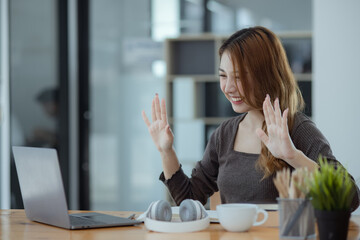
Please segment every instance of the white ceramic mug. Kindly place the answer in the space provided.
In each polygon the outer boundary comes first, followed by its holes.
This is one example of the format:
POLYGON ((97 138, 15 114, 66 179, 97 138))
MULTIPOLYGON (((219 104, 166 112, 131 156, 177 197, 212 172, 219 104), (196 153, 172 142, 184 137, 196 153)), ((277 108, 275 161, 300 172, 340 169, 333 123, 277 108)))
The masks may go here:
POLYGON ((257 205, 253 204, 232 203, 230 204, 221 204, 217 206, 217 212, 220 223, 226 230, 234 232, 238 232, 247 231, 250 227, 255 226, 261 225, 266 221, 268 217, 268 213, 264 210, 258 207, 257 205), (261 221, 256 221, 259 213, 263 213, 264 217, 261 221))

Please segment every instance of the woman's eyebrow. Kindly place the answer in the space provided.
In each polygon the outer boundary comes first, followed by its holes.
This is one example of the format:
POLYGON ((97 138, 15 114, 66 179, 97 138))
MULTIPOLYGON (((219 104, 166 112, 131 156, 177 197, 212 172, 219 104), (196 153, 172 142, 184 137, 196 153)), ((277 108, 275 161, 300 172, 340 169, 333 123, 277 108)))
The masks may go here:
MULTIPOLYGON (((221 68, 219 68, 219 71, 223 72, 227 72, 221 68)), ((235 74, 239 74, 239 71, 236 71, 235 74)))

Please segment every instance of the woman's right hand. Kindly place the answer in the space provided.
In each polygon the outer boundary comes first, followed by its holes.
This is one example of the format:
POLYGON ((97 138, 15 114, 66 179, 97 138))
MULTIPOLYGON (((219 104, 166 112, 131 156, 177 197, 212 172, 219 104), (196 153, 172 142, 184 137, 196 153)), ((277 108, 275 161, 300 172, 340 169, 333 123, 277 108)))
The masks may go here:
POLYGON ((165 101, 163 98, 161 101, 161 107, 160 102, 158 94, 156 94, 152 102, 152 124, 149 120, 144 111, 142 111, 142 115, 143 119, 147 126, 153 140, 157 148, 160 152, 164 152, 168 151, 172 149, 173 141, 174 137, 167 120, 167 117, 165 101))

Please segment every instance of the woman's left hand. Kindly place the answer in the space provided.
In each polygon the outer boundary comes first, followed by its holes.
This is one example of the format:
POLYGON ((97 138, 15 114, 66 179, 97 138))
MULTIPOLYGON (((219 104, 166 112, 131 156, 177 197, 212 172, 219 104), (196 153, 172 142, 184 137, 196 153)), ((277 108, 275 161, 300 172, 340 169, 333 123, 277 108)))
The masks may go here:
POLYGON ((290 137, 288 128, 287 119, 288 109, 284 110, 282 114, 280 109, 278 97, 274 102, 274 108, 271 103, 269 95, 267 95, 263 103, 263 109, 268 135, 261 129, 257 129, 256 132, 258 136, 268 149, 275 158, 278 158, 288 162, 294 159, 296 155, 297 150, 294 145, 290 137))

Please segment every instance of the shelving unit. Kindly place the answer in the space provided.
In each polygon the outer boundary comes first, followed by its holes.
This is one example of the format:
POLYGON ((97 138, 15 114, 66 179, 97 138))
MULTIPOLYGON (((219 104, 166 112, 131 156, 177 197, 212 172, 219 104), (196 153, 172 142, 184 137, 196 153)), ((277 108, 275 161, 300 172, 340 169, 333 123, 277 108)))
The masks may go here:
MULTIPOLYGON (((233 111, 230 104, 221 91, 219 86, 218 71, 219 61, 218 50, 222 43, 228 36, 219 36, 208 34, 196 36, 183 36, 171 39, 167 39, 165 43, 167 72, 166 77, 166 97, 169 120, 175 135, 175 146, 180 161, 183 165, 185 172, 188 167, 188 173, 195 163, 202 158, 202 154, 208 139, 212 133, 220 123, 229 118, 236 115, 233 111)), ((311 58, 311 32, 285 32, 277 34, 281 39, 288 56, 289 62, 305 99, 306 105, 305 113, 311 117, 311 81, 312 77, 311 58)))

